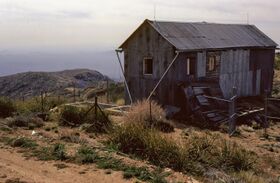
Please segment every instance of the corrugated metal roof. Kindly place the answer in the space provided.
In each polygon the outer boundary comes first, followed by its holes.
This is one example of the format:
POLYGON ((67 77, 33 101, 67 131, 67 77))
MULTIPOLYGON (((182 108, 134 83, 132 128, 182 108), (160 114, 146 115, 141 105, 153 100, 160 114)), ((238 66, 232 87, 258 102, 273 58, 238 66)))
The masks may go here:
POLYGON ((227 24, 205 23, 165 22, 161 21, 148 21, 160 34, 179 50, 211 49, 227 48, 242 47, 274 47, 278 46, 275 42, 258 29, 255 25, 239 24, 227 24))
MULTIPOLYGON (((230 48, 249 47, 277 47, 278 45, 271 39, 262 32, 254 25, 240 24, 228 24, 206 23, 198 23, 176 22, 155 21, 145 20, 144 22, 135 32, 144 24, 148 22, 153 28, 157 31, 168 41, 175 47, 179 50, 191 50, 214 49, 230 48)), ((121 47, 130 39, 128 38, 120 47, 121 47)), ((134 35, 132 34, 130 37, 134 35)))

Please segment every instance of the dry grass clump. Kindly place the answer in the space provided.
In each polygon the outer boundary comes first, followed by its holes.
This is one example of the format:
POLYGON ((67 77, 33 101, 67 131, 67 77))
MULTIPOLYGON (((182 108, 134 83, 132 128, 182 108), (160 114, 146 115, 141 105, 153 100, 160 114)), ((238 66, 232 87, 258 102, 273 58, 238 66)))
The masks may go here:
POLYGON ((250 172, 242 171, 239 172, 233 175, 237 179, 236 182, 241 183, 258 183, 271 182, 269 181, 268 180, 261 177, 260 177, 253 172, 249 171, 250 172))
POLYGON ((59 125, 64 126, 79 126, 83 124, 90 124, 85 128, 86 132, 98 132, 102 133, 106 132, 110 128, 112 123, 108 117, 105 113, 101 113, 98 109, 96 116, 94 110, 89 111, 89 109, 85 108, 81 108, 73 106, 64 106, 64 107, 60 113, 59 120, 59 125))
POLYGON ((165 118, 165 112, 155 101, 151 101, 151 112, 150 109, 150 102, 147 100, 142 100, 144 101, 139 101, 131 107, 131 108, 128 112, 124 117, 124 122, 129 123, 136 123, 143 124, 145 127, 150 128, 155 128, 165 132, 170 132, 174 130, 174 128, 165 118))
POLYGON ((132 154, 149 161, 158 166, 172 168, 175 170, 188 173, 195 175, 203 175, 208 169, 213 168, 228 172, 245 170, 246 171, 254 168, 255 160, 255 155, 241 147, 231 142, 224 140, 216 136, 208 134, 200 135, 191 134, 183 144, 179 144, 175 141, 167 138, 154 129, 149 129, 138 123, 128 123, 114 130, 110 137, 110 143, 116 145, 119 150, 125 153, 132 154))
POLYGON ((117 127, 111 134, 110 139, 111 143, 116 144, 122 152, 130 154, 134 154, 145 159, 147 159, 157 165, 164 166, 168 166, 177 161, 179 157, 179 148, 173 141, 161 136, 159 132, 154 129, 150 129, 146 128, 143 124, 135 123, 128 123, 121 127, 117 127))
MULTIPOLYGON (((142 100, 144 101, 139 101, 132 106, 129 112, 125 117, 125 121, 141 123, 151 120, 150 115, 150 104, 148 100, 142 100)), ((164 120, 165 116, 165 112, 164 111, 155 101, 151 101, 151 105, 152 113, 151 111, 152 116, 152 120, 156 121, 160 121, 164 120)))
POLYGON ((5 121, 7 121, 7 125, 10 127, 28 127, 29 129, 33 129, 38 127, 42 127, 44 124, 43 120, 42 119, 38 117, 26 116, 16 116, 12 118, 9 118, 5 121))

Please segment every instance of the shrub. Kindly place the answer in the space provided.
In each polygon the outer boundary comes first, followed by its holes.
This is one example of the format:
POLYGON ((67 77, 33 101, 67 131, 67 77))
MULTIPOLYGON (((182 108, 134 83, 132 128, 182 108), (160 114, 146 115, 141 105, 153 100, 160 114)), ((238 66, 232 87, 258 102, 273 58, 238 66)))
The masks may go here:
POLYGON ((209 135, 199 135, 191 134, 184 144, 179 144, 174 141, 163 136, 155 130, 146 128, 141 124, 133 123, 129 123, 115 129, 111 134, 109 140, 111 144, 116 145, 119 150, 125 153, 132 154, 149 161, 158 166, 165 167, 169 167, 179 171, 186 172, 196 175, 202 175, 209 168, 215 168, 228 171, 252 170, 255 163, 255 155, 241 147, 231 142, 226 142, 217 136, 209 135))
POLYGON ((30 148, 33 148, 37 146, 37 144, 32 140, 28 138, 24 137, 20 137, 15 139, 14 139, 9 143, 11 143, 10 145, 14 147, 30 148))
POLYGON ((59 119, 60 125, 66 125, 77 126, 83 123, 82 120, 82 114, 81 109, 78 108, 73 106, 64 106, 60 114, 60 121, 59 119))
POLYGON ((36 97, 32 98, 31 98, 24 101, 19 100, 15 102, 16 106, 17 112, 21 114, 27 114, 39 112, 42 112, 42 109, 40 99, 36 97))
POLYGON ((124 117, 124 121, 130 123, 142 123, 145 127, 150 128, 152 127, 165 132, 170 132, 174 130, 174 128, 165 118, 165 113, 163 109, 154 101, 151 101, 151 113, 150 110, 150 102, 146 100, 142 100, 144 101, 139 101, 131 107, 131 108, 128 112, 124 117))
POLYGON ((98 110, 96 117, 94 111, 89 111, 89 109, 75 107, 73 106, 65 106, 62 110, 60 114, 60 125, 77 126, 81 125, 82 124, 90 124, 84 127, 87 132, 106 132, 108 128, 112 127, 111 126, 111 122, 108 117, 105 113, 102 113, 98 110))
POLYGON ((30 127, 28 128, 32 129, 36 127, 41 127, 45 124, 44 123, 41 119, 37 117, 23 116, 16 116, 16 117, 8 119, 7 121, 7 125, 10 127, 30 127))
POLYGON ((246 149, 240 147, 235 143, 230 142, 223 140, 221 145, 220 152, 217 158, 218 158, 218 164, 223 165, 223 169, 238 171, 245 170, 245 171, 248 170, 253 169, 253 165, 254 165, 256 161, 255 154, 246 150, 246 149))
POLYGON ((157 131, 153 129, 149 129, 145 128, 142 124, 133 123, 129 123, 121 127, 115 129, 112 133, 110 139, 112 143, 116 144, 121 151, 125 153, 136 154, 136 155, 149 160, 157 165, 164 166, 173 166, 172 164, 177 162, 179 155, 179 149, 177 145, 172 141, 160 135, 157 131))
POLYGON ((43 102, 43 107, 42 105, 41 98, 39 97, 35 97, 22 101, 20 100, 16 101, 16 107, 18 112, 22 114, 26 114, 43 112, 47 112, 57 106, 64 104, 66 101, 63 99, 59 99, 55 97, 50 98, 50 97, 44 99, 43 102))
POLYGON ((93 163, 97 157, 97 153, 91 148, 87 146, 80 146, 76 154, 76 161, 79 163, 85 164, 89 163, 93 163))
POLYGON ((143 123, 151 120, 157 121, 161 121, 164 119, 165 115, 164 111, 155 101, 151 101, 151 114, 153 115, 150 117, 150 105, 149 101, 145 100, 142 101, 139 101, 131 107, 131 108, 125 117, 125 121, 130 122, 143 123), (151 118, 152 117, 152 119, 151 118))
POLYGON ((53 148, 52 154, 55 158, 57 160, 63 160, 67 159, 67 155, 65 145, 63 144, 58 143, 54 145, 53 148))
POLYGON ((0 118, 5 118, 13 115, 14 112, 16 112, 16 108, 12 101, 11 100, 4 98, 1 97, 0 100, 0 118))
POLYGON ((62 140, 66 142, 72 143, 83 144, 87 143, 87 140, 85 139, 80 138, 80 136, 75 133, 64 133, 60 138, 60 140, 62 140))
POLYGON ((42 147, 33 151, 31 155, 36 157, 40 160, 46 161, 51 160, 64 160, 68 159, 67 152, 66 154, 66 149, 64 144, 61 144, 57 143, 52 146, 46 147, 42 147))

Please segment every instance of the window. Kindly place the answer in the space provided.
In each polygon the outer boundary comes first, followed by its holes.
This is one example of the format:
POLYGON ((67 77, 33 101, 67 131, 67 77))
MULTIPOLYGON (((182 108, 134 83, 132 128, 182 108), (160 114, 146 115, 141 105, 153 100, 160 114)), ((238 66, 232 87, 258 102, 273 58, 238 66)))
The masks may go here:
POLYGON ((207 63, 207 71, 216 71, 218 66, 220 62, 220 53, 218 52, 208 52, 207 58, 208 56, 207 63))
POLYGON ((187 75, 194 75, 195 73, 195 67, 194 62, 195 62, 194 58, 192 58, 188 57, 186 61, 187 61, 187 75))
POLYGON ((187 58, 187 75, 190 75, 190 66, 191 62, 190 64, 190 58, 187 58))
POLYGON ((143 74, 148 75, 152 75, 153 73, 153 59, 150 57, 146 57, 145 59, 144 57, 143 64, 143 74))

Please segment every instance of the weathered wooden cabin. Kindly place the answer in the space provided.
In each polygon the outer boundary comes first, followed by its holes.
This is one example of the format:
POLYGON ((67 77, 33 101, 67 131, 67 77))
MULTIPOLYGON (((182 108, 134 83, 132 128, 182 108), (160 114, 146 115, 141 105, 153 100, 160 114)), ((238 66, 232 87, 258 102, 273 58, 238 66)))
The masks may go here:
POLYGON ((145 20, 129 38, 120 46, 120 50, 124 52, 124 72, 133 101, 147 98, 158 83, 160 79, 162 79, 155 91, 153 97, 158 100, 161 104, 179 106, 182 102, 182 98, 180 92, 180 87, 190 85, 210 88, 212 95, 221 97, 226 99, 232 97, 232 88, 236 86, 238 97, 255 96, 262 95, 266 90, 271 92, 274 72, 273 68, 274 64, 275 51, 277 44, 262 32, 255 25, 237 24, 195 23, 154 21, 145 20), (166 76, 162 77, 166 71, 166 76))

